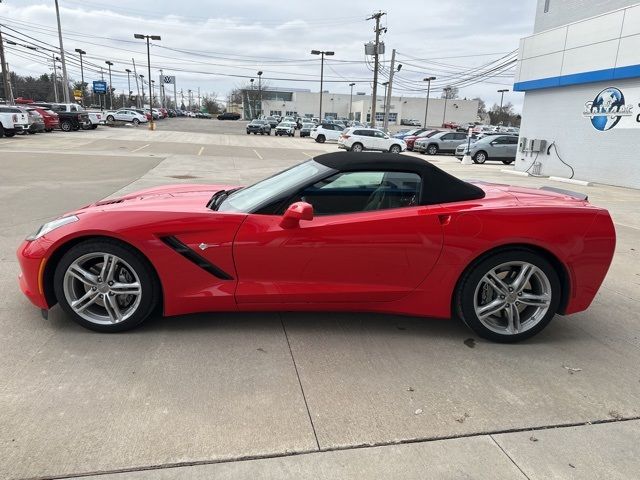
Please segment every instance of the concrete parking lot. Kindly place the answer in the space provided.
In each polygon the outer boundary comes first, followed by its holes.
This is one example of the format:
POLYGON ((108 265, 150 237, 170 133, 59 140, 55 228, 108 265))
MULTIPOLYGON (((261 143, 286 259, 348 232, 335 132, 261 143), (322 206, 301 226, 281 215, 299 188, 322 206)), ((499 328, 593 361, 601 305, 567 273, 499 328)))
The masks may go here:
POLYGON ((113 336, 89 332, 67 319, 56 307, 45 321, 18 290, 15 251, 20 241, 48 218, 98 199, 160 184, 187 182, 249 183, 318 154, 338 149, 332 144, 318 144, 309 139, 245 135, 244 123, 180 118, 161 121, 157 131, 125 127, 0 139, 0 300, 0 479, 90 477, 105 479, 206 478, 486 478, 497 479, 636 478, 640 469, 640 327, 640 242, 639 191, 602 185, 568 186, 545 179, 508 175, 503 164, 462 166, 453 156, 423 157, 458 176, 528 186, 550 185, 586 192, 593 203, 610 209, 619 235, 613 265, 593 305, 587 311, 568 317, 557 316, 546 330, 530 341, 514 345, 493 344, 477 338, 459 322, 374 314, 274 313, 257 314, 215 313, 152 319, 135 331, 113 336))

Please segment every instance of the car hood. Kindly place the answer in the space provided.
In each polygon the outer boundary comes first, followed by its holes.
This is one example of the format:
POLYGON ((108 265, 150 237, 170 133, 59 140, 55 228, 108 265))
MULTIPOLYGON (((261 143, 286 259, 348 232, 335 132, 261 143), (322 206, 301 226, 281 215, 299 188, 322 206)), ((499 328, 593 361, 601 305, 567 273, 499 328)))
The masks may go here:
POLYGON ((169 185, 141 190, 119 197, 104 199, 79 209, 71 214, 80 214, 97 212, 142 210, 149 211, 195 211, 199 209, 205 209, 208 202, 212 195, 218 191, 232 189, 238 186, 201 184, 180 184, 176 185, 169 185))

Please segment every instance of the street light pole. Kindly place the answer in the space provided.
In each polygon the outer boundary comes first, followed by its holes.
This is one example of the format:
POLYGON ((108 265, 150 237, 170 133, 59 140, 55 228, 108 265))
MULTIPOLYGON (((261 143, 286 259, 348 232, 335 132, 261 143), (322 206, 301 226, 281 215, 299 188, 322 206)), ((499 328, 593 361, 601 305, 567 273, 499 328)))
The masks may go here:
POLYGON ((77 48, 74 50, 79 54, 80 58, 81 77, 82 97, 82 105, 84 108, 85 91, 85 87, 83 65, 83 55, 87 52, 81 49, 77 48))
POLYGON ((503 107, 503 103, 504 93, 509 91, 509 89, 501 89, 496 91, 499 93, 501 93, 501 98, 499 114, 502 122, 503 107))
POLYGON ((132 95, 130 79, 131 70, 127 68, 125 70, 127 74, 128 82, 128 102, 126 103, 130 103, 131 95, 132 95))
POLYGON ((451 88, 450 87, 446 87, 443 90, 444 95, 445 93, 445 101, 443 115, 443 120, 442 125, 444 126, 446 119, 446 112, 448 97, 449 93, 451 90, 451 88))
POLYGON ((113 93, 112 82, 111 67, 114 63, 110 61, 105 61, 105 64, 107 64, 109 69, 109 84, 110 104, 110 109, 113 110, 113 93))
POLYGON ((430 89, 430 85, 431 81, 436 79, 435 75, 430 77, 427 77, 422 80, 428 82, 427 94, 426 98, 426 102, 425 115, 424 119, 423 128, 427 128, 427 119, 429 104, 430 89))
MULTIPOLYGON (((155 40, 159 41, 162 38, 158 35, 154 35, 134 34, 134 38, 139 39, 146 39, 147 48, 148 66, 148 78, 150 82, 149 86, 151 90, 151 75, 150 52, 150 40, 155 40)), ((149 130, 155 130, 155 124, 153 118, 152 101, 150 101, 149 111, 151 118, 149 122, 149 130)))
POLYGON ((263 73, 262 71, 258 71, 257 73, 258 77, 259 100, 259 112, 262 112, 262 98, 261 81, 261 77, 263 73))
MULTIPOLYGON (((141 107, 144 111, 144 102, 145 98, 144 87, 144 76, 143 74, 139 74, 139 77, 141 81, 142 94, 141 107)), ((151 117, 152 119, 152 114, 151 117)))
POLYGON ((349 120, 353 120, 352 108, 352 104, 353 88, 355 85, 355 83, 350 83, 349 86, 351 87, 350 92, 350 99, 349 116, 349 120))
POLYGON ((319 123, 322 123, 322 107, 323 85, 323 77, 324 59, 325 55, 329 56, 333 56, 335 53, 332 51, 326 51, 312 50, 310 54, 317 55, 321 55, 321 67, 320 90, 320 95, 319 118, 319 123))

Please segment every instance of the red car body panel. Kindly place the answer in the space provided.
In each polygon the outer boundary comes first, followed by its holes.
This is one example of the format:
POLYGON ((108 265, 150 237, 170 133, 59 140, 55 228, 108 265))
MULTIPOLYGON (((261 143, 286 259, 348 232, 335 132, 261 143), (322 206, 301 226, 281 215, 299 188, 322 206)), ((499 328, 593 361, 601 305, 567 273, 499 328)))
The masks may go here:
POLYGON ((542 250, 559 266, 568 292, 560 313, 575 313, 588 307, 604 279, 612 259, 615 243, 615 228, 607 211, 568 195, 547 191, 479 183, 486 196, 476 200, 316 217, 293 228, 282 228, 280 215, 216 212, 205 206, 213 193, 230 186, 214 185, 172 185, 139 191, 117 199, 101 201, 70 213, 80 218, 33 241, 24 241, 17 251, 21 268, 20 287, 33 304, 45 310, 55 304, 51 283, 54 266, 67 245, 92 236, 111 237, 132 245, 148 258, 160 280, 165 316, 207 311, 325 310, 387 312, 449 319, 456 285, 467 267, 485 253, 504 245, 525 245, 542 250), (166 244, 166 237, 174 238, 224 272, 228 278, 219 278, 190 261, 166 244))
POLYGON ((59 128, 60 124, 58 114, 47 109, 36 107, 31 107, 35 110, 42 116, 45 125, 45 129, 48 130, 55 129, 59 128))

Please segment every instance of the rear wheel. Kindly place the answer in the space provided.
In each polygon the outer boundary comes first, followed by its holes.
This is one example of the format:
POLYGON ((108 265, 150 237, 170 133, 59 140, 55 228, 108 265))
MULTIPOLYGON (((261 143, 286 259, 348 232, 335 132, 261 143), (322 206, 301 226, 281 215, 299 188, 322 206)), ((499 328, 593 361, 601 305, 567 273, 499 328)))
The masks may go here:
POLYGON ((16 134, 15 130, 13 131, 4 130, 4 136, 8 138, 14 137, 16 134))
POLYGON ((140 122, 138 118, 134 118, 132 122, 134 125, 138 126, 140 122))
POLYGON ((107 121, 112 122, 114 121, 114 117, 112 115, 108 115, 107 117, 107 121))
POLYGON ((427 153, 430 155, 435 155, 438 153, 438 149, 437 145, 433 144, 430 144, 427 149, 427 153))
POLYGON ((360 143, 354 143, 351 148, 350 150, 353 152, 362 152, 363 150, 364 149, 362 144, 360 143))
POLYGON ((401 151, 401 147, 398 145, 392 145, 390 149, 390 152, 393 153, 400 153, 401 151))
POLYGON ((473 159, 474 163, 479 164, 484 164, 488 158, 486 153, 483 151, 479 151, 474 155, 473 159))
POLYGON ((502 160, 502 163, 506 165, 508 165, 514 162, 514 160, 512 159, 508 160, 502 160))
POLYGON ((316 142, 320 143, 324 143, 326 141, 326 137, 323 135, 318 135, 316 139, 316 142))
POLYGON ((61 259, 54 274, 54 291, 61 306, 78 324, 90 329, 103 332, 117 332, 133 328, 142 322, 152 313, 159 299, 159 288, 153 272, 146 259, 136 251, 125 245, 106 240, 91 240, 79 244, 70 249, 61 259))
POLYGON ((73 127, 72 123, 68 120, 63 120, 60 125, 61 128, 64 132, 68 132, 72 131, 73 127))
POLYGON ((557 310, 560 302, 561 288, 558 274, 553 266, 541 255, 526 249, 514 249, 497 253, 478 262, 465 273, 456 290, 454 308, 457 315, 473 330, 480 336, 494 341, 506 343, 514 342, 531 337, 541 331, 551 321, 557 310))
POLYGON ((4 129, 2 125, 0 123, 0 137, 1 139, 4 135, 4 129))

